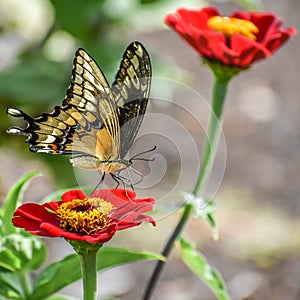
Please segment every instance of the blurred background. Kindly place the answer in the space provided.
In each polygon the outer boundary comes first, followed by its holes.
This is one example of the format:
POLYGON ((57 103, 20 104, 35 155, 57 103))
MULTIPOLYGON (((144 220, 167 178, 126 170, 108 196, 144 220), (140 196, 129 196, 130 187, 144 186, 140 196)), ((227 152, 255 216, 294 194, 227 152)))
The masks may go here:
MULTIPOLYGON (((212 76, 208 68, 201 64, 196 53, 163 23, 164 16, 182 6, 198 8, 207 5, 216 5, 224 15, 242 9, 273 11, 284 20, 284 27, 292 26, 300 29, 299 0, 291 0, 275 2, 270 0, 203 1, 165 0, 63 0, 0 0, 0 194, 2 203, 8 190, 21 175, 30 170, 40 170, 44 176, 33 181, 25 195, 25 201, 38 201, 55 189, 73 187, 78 183, 67 157, 35 154, 30 152, 22 137, 10 136, 4 132, 7 127, 18 124, 5 114, 6 107, 17 107, 34 116, 51 111, 55 105, 60 105, 70 82, 73 56, 78 46, 86 49, 97 61, 111 83, 125 48, 132 40, 139 40, 144 44, 151 56, 153 64, 153 76, 177 81, 192 88, 209 101, 212 83, 212 76)), ((252 299, 295 300, 300 299, 300 184, 300 162, 298 157, 300 132, 299 103, 300 87, 298 80, 300 66, 299 49, 299 37, 295 36, 269 59, 256 64, 233 80, 230 86, 225 107, 223 130, 226 141, 227 153, 225 174, 216 195, 216 217, 220 238, 215 242, 206 221, 191 220, 184 233, 222 274, 233 299, 252 299)), ((197 279, 180 260, 179 254, 175 248, 153 298, 160 300, 164 299, 211 300, 215 298, 208 288, 197 279)), ((121 299, 139 299, 154 266, 152 262, 142 262, 104 272, 100 275, 102 297, 115 296, 121 299)), ((159 221, 157 228, 146 226, 119 233, 110 244, 137 250, 160 251, 178 219, 180 212, 176 211, 159 221)), ((45 239, 49 246, 49 263, 58 259, 73 251, 63 241, 45 239)), ((177 167, 174 151, 162 150, 170 169, 177 167)), ((81 282, 63 290, 62 293, 81 297, 81 282)), ((179 111, 165 107, 164 112, 167 117, 183 120, 179 111)), ((203 133, 193 131, 200 139, 199 149, 204 138, 203 133)), ((148 112, 161 109, 150 102, 148 112)), ((164 193, 164 186, 157 185, 153 194, 157 193, 159 189, 164 193)), ((166 96, 177 92, 173 90, 163 90, 166 96)), ((147 189, 148 196, 152 196, 151 189, 147 189)), ((175 171, 168 177, 172 181, 175 171)))

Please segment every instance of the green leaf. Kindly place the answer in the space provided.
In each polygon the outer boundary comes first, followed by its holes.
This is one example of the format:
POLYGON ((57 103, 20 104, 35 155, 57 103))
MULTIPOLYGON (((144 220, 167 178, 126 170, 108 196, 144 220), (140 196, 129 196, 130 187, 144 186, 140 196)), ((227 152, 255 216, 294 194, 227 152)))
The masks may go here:
POLYGON ((77 300, 80 298, 75 298, 70 296, 56 295, 52 295, 48 297, 44 300, 77 300))
POLYGON ((16 228, 13 225, 11 219, 12 221, 13 214, 18 204, 21 200, 23 196, 23 194, 28 185, 30 180, 34 177, 39 175, 41 174, 37 171, 33 171, 26 174, 20 179, 16 182, 10 190, 7 196, 4 204, 0 212, 0 219, 2 219, 1 231, 1 235, 4 236, 8 235, 8 234, 16 232, 16 228))
POLYGON ((235 0, 236 2, 242 6, 243 6, 244 9, 250 11, 263 11, 263 4, 261 0, 235 0))
POLYGON ((199 252, 195 250, 194 246, 182 238, 180 238, 180 247, 181 253, 183 260, 188 267, 201 279, 205 282, 208 287, 212 290, 219 300, 229 300, 231 299, 226 290, 224 282, 220 274, 214 267, 210 266, 203 255, 199 252))
POLYGON ((42 271, 37 280, 35 284, 34 291, 31 297, 33 299, 42 299, 58 291, 64 287, 77 280, 81 278, 81 274, 80 263, 79 258, 77 254, 72 254, 59 261, 49 265, 46 269, 42 271))
POLYGON ((9 299, 24 299, 23 293, 23 289, 20 283, 19 273, 0 273, 0 295, 2 295, 8 298, 9 299))
MULTIPOLYGON (((241 6, 242 6, 244 10, 253 11, 263 11, 263 5, 262 0, 233 0, 237 3, 241 6)), ((217 2, 225 3, 232 2, 232 0, 218 0, 217 2)))
POLYGON ((40 238, 31 235, 25 236, 24 235, 15 233, 4 237, 0 241, 0 266, 1 270, 11 271, 26 270, 34 270, 40 267, 46 258, 46 248, 44 244, 40 238))
POLYGON ((187 201, 193 205, 195 217, 197 218, 201 218, 205 219, 208 223, 212 232, 212 233, 214 240, 217 240, 219 236, 218 233, 218 228, 216 223, 214 214, 215 212, 215 208, 216 206, 215 201, 194 196, 194 195, 186 193, 184 196, 186 201, 187 201))
POLYGON ((156 253, 148 252, 138 252, 125 249, 121 248, 111 248, 107 247, 101 249, 98 254, 98 262, 97 267, 98 271, 106 269, 115 266, 126 263, 129 263, 141 260, 165 260, 165 258, 161 255, 156 253))
POLYGON ((8 271, 13 272, 21 269, 21 261, 18 256, 16 256, 14 252, 12 250, 8 249, 3 249, 1 244, 0 259, 0 271, 3 272, 8 271))
MULTIPOLYGON (((78 280, 82 277, 81 272, 81 268, 78 254, 72 254, 58 262, 53 263, 42 272, 36 282, 33 294, 30 299, 34 300, 43 299, 52 294, 58 291, 69 284, 78 280)), ((136 252, 119 248, 103 248, 98 252, 97 269, 99 271, 119 265, 141 260, 163 260, 164 258, 158 254, 147 252, 136 252)))
POLYGON ((162 1, 160 0, 140 0, 140 3, 143 4, 151 4, 162 1))

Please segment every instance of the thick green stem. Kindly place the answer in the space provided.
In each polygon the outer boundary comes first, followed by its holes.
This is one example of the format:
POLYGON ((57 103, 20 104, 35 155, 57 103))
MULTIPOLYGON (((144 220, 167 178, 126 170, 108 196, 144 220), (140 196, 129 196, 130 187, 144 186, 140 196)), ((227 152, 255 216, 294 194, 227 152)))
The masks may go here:
POLYGON ((192 193, 197 196, 204 186, 207 179, 211 170, 212 165, 214 160, 215 153, 218 146, 220 133, 222 128, 220 123, 222 118, 223 109, 229 80, 222 80, 216 77, 215 78, 212 95, 212 109, 209 122, 207 136, 204 147, 200 170, 196 184, 192 193))
MULTIPOLYGON (((218 143, 221 130, 221 126, 220 122, 222 118, 222 114, 228 85, 231 77, 226 78, 217 76, 215 76, 215 80, 213 88, 212 99, 212 109, 209 122, 206 142, 204 147, 200 170, 197 181, 192 193, 196 196, 201 192, 210 173, 218 143)), ((190 203, 186 203, 183 209, 182 215, 174 231, 167 242, 162 253, 165 257, 168 257, 176 240, 181 233, 193 210, 193 205, 190 203)), ((163 261, 158 261, 146 288, 145 293, 142 299, 145 300, 150 300, 157 282, 165 264, 163 261)))
POLYGON ((96 243, 92 244, 84 241, 74 240, 68 240, 68 241, 79 256, 81 265, 82 272, 83 286, 83 300, 96 300, 97 292, 97 254, 99 250, 103 244, 101 243, 96 243))
POLYGON ((83 284, 83 292, 84 294, 83 299, 86 300, 96 300, 97 292, 97 251, 90 251, 92 252, 81 253, 79 254, 81 263, 82 270, 83 284))

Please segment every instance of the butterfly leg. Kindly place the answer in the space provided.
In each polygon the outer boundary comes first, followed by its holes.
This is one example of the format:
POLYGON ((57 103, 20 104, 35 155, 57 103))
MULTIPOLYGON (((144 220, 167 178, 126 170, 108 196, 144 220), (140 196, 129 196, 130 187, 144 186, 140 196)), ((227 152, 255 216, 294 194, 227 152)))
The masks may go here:
POLYGON ((118 178, 122 180, 124 187, 124 189, 129 186, 134 193, 134 189, 132 181, 130 177, 130 174, 128 173, 128 169, 126 169, 128 176, 129 177, 126 177, 121 175, 120 176, 120 171, 123 171, 125 169, 119 171, 118 174, 118 178))
MULTIPOLYGON (((117 189, 119 187, 120 183, 118 179, 120 179, 120 178, 112 173, 110 173, 110 174, 112 178, 117 184, 118 185, 114 188, 117 189)), ((125 186, 123 182, 124 188, 125 186)))
MULTIPOLYGON (((91 195, 103 184, 105 177, 105 173, 104 171, 99 182, 95 187, 91 193, 90 195, 91 195)), ((99 173, 101 176, 100 170, 99 173)))
POLYGON ((130 177, 130 175, 128 169, 126 169, 126 170, 128 177, 128 181, 130 185, 130 187, 133 192, 135 192, 132 181, 130 177))
POLYGON ((132 182, 130 178, 130 173, 129 175, 128 169, 126 169, 128 176, 129 177, 125 177, 120 175, 118 176, 123 179, 122 181, 124 185, 124 189, 127 197, 130 201, 130 198, 127 192, 127 189, 125 189, 125 179, 127 180, 130 186, 131 190, 135 193, 135 192, 132 182))
POLYGON ((128 185, 129 185, 132 191, 135 192, 134 189, 134 188, 131 182, 130 178, 129 178, 122 176, 119 174, 121 172, 117 172, 117 175, 116 175, 112 173, 110 174, 113 179, 117 182, 117 185, 116 190, 120 184, 120 180, 121 181, 123 185, 123 189, 124 189, 126 194, 129 199, 130 199, 129 195, 127 195, 127 189, 126 189, 128 185), (127 180, 128 184, 126 184, 126 182, 127 180))
POLYGON ((140 176, 140 178, 137 182, 133 183, 136 185, 143 181, 144 177, 143 174, 132 167, 129 168, 135 173, 140 176))

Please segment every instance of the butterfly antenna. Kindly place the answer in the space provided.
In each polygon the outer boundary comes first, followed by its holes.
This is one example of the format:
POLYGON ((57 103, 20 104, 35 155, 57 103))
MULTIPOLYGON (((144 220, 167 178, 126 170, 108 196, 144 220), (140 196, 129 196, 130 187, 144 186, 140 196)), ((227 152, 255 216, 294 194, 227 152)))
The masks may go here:
POLYGON ((150 159, 142 158, 137 158, 139 157, 132 159, 130 159, 130 161, 135 160, 142 161, 151 162, 155 160, 155 158, 154 157, 150 159))
POLYGON ((157 146, 155 145, 154 147, 148 150, 142 152, 135 155, 129 159, 130 163, 132 160, 143 160, 148 161, 152 161, 155 159, 145 159, 137 157, 140 156, 144 154, 149 153, 155 150, 156 150, 157 146))

